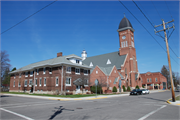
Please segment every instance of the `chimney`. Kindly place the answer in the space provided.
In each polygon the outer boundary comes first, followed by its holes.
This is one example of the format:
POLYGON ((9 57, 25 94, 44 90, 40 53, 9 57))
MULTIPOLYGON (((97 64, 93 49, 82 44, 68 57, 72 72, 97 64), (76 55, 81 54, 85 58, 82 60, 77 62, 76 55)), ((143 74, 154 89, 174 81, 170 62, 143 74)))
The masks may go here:
POLYGON ((62 52, 58 52, 60 53, 57 53, 57 57, 61 57, 62 56, 62 52))

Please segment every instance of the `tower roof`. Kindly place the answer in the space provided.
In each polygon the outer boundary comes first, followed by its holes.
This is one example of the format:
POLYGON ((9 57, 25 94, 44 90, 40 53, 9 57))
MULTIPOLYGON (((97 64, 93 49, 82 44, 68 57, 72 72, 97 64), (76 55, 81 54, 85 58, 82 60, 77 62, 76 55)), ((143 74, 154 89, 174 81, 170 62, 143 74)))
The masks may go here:
POLYGON ((119 25, 118 31, 122 31, 128 29, 129 29, 134 32, 134 30, 132 26, 132 25, 128 19, 124 16, 124 17, 121 21, 119 25))

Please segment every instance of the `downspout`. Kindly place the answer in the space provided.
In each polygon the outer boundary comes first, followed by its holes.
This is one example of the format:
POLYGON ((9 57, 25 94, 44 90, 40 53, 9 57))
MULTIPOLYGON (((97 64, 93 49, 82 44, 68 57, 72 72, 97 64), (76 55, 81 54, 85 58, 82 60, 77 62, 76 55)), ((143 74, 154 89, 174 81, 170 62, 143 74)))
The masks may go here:
POLYGON ((62 64, 62 68, 61 79, 61 94, 62 96, 63 86, 63 66, 62 64))
POLYGON ((33 93, 35 93, 35 69, 34 71, 34 84, 33 89, 33 93))

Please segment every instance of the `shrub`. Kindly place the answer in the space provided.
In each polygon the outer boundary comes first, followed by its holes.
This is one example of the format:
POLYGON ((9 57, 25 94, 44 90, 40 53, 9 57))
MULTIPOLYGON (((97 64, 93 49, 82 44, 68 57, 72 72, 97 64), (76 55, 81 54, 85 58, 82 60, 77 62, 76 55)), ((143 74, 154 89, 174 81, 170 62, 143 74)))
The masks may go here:
POLYGON ((145 88, 143 84, 142 86, 144 88, 145 88))
POLYGON ((136 85, 136 89, 140 89, 138 85, 136 85))
POLYGON ((123 86, 123 91, 126 92, 126 89, 124 85, 123 86))
POLYGON ((131 91, 130 87, 128 85, 127 90, 127 91, 131 91))
MULTIPOLYGON (((97 86, 97 92, 98 94, 102 93, 102 87, 101 86, 97 86)), ((91 92, 96 93, 96 86, 92 86, 91 88, 91 92)))
POLYGON ((117 89, 114 85, 112 93, 113 92, 117 92, 117 89))

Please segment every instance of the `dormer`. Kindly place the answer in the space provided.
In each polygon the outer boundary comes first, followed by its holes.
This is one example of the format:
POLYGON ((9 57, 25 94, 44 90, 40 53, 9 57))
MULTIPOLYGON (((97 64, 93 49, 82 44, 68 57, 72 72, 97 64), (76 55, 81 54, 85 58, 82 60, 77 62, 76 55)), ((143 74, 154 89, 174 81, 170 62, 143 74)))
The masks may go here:
POLYGON ((82 58, 78 56, 74 55, 70 55, 72 56, 68 56, 67 59, 73 63, 82 65, 82 58))

